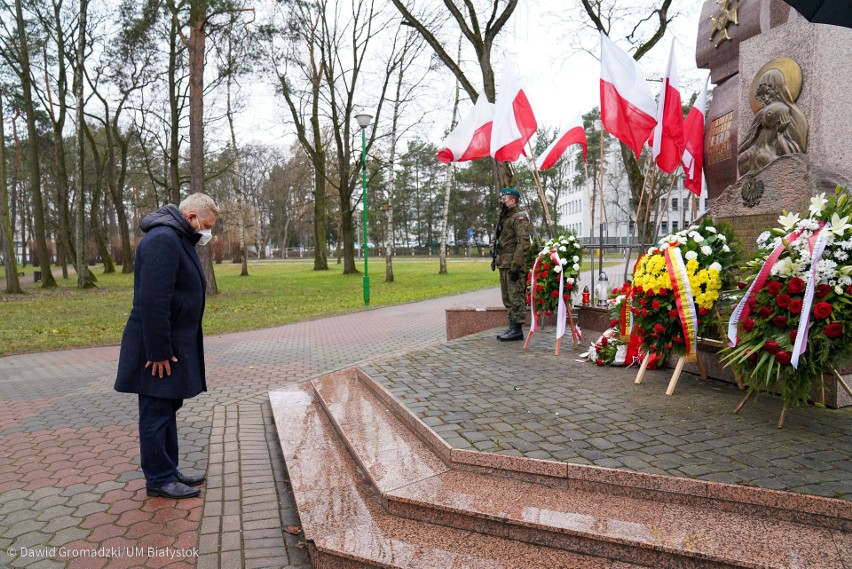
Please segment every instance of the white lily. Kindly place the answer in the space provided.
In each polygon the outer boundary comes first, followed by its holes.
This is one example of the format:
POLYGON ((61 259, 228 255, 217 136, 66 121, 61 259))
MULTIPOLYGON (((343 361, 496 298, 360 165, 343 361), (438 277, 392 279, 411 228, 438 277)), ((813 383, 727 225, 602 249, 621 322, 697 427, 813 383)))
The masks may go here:
POLYGON ((830 232, 839 237, 843 236, 846 230, 852 227, 852 224, 847 223, 850 216, 847 216, 842 218, 835 212, 832 217, 830 227, 830 232))
POLYGON ((785 215, 779 216, 778 222, 785 230, 789 231, 799 222, 800 218, 798 212, 792 212, 785 215))
POLYGON ((706 256, 708 256, 712 254, 712 248, 709 246, 705 245, 700 248, 702 254, 706 256))
POLYGON ((709 267, 709 269, 714 270, 717 272, 721 273, 722 268, 721 264, 717 262, 713 262, 709 267))
POLYGON ((695 251, 687 251, 684 255, 687 261, 694 260, 698 259, 698 253, 695 251))
POLYGON ((823 212, 824 206, 829 202, 825 197, 825 192, 818 195, 811 197, 810 200, 809 212, 811 213, 811 216, 817 216, 823 212))

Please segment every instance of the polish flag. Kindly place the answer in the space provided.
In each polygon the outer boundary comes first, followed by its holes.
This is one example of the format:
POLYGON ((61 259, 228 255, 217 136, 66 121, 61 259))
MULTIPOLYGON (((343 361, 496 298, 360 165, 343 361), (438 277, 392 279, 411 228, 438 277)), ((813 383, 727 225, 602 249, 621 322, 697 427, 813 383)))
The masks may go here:
POLYGON ((563 154, 570 145, 577 144, 582 145, 583 149, 584 163, 586 159, 587 147, 587 140, 582 118, 581 114, 577 114, 573 119, 566 124, 556 138, 541 155, 537 161, 537 170, 549 170, 563 154))
POLYGON ((443 148, 438 154, 438 159, 443 163, 467 161, 490 156, 490 144, 494 114, 494 105, 488 102, 485 96, 481 95, 477 100, 470 114, 456 126, 443 142, 443 148))
POLYGON ((633 150, 638 160, 641 150, 656 124, 656 105, 642 71, 637 62, 613 43, 605 34, 601 31, 601 81, 600 85, 601 99, 601 119, 606 130, 633 150))
POLYGON ((693 106, 690 110, 684 122, 683 128, 684 132, 685 146, 681 162, 685 177, 684 186, 699 197, 701 195, 703 184, 703 166, 705 119, 705 111, 706 107, 708 76, 693 106))
POLYGON ((537 123, 528 100, 518 80, 512 70, 508 60, 504 64, 499 93, 496 100, 494 114, 494 125, 491 138, 490 154, 496 161, 515 162, 524 151, 524 146, 537 129, 537 123))
POLYGON ((658 167, 664 172, 671 174, 680 164, 684 146, 684 130, 681 100, 673 40, 671 46, 668 62, 660 92, 656 116, 657 124, 654 130, 652 146, 653 150, 653 156, 658 167))

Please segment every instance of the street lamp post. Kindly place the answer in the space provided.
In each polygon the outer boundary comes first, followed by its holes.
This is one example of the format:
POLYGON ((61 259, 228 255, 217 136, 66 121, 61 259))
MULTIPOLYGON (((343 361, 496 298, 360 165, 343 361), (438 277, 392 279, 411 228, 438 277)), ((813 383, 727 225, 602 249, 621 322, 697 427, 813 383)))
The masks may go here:
POLYGON ((363 218, 362 222, 363 228, 363 249, 364 263, 363 294, 365 307, 369 305, 370 297, 370 286, 368 268, 368 233, 367 192, 367 174, 366 151, 366 129, 370 124, 373 117, 368 113, 363 111, 355 116, 356 121, 361 129, 362 149, 361 159, 362 165, 362 196, 363 218))

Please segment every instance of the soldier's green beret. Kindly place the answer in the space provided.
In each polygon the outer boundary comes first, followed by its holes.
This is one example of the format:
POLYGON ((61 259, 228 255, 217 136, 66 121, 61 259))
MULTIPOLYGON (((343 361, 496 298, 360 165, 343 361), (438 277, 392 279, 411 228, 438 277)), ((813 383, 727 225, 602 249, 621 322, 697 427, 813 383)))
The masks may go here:
POLYGON ((505 195, 509 195, 513 196, 518 199, 520 199, 520 195, 519 191, 513 188, 503 188, 500 193, 501 196, 505 195))

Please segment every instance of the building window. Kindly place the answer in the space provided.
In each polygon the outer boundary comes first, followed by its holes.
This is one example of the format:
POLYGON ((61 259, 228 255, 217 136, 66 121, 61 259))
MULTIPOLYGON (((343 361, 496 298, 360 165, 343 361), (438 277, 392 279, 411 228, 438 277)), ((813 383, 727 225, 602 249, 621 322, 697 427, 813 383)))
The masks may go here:
POLYGON ((678 198, 672 198, 671 201, 671 210, 673 211, 677 211, 678 209, 678 198))
POLYGON ((678 221, 673 221, 672 224, 672 233, 676 233, 677 232, 679 228, 679 224, 678 221))
POLYGON ((668 223, 667 221, 663 221, 661 224, 661 230, 663 235, 666 235, 668 232, 668 223))

